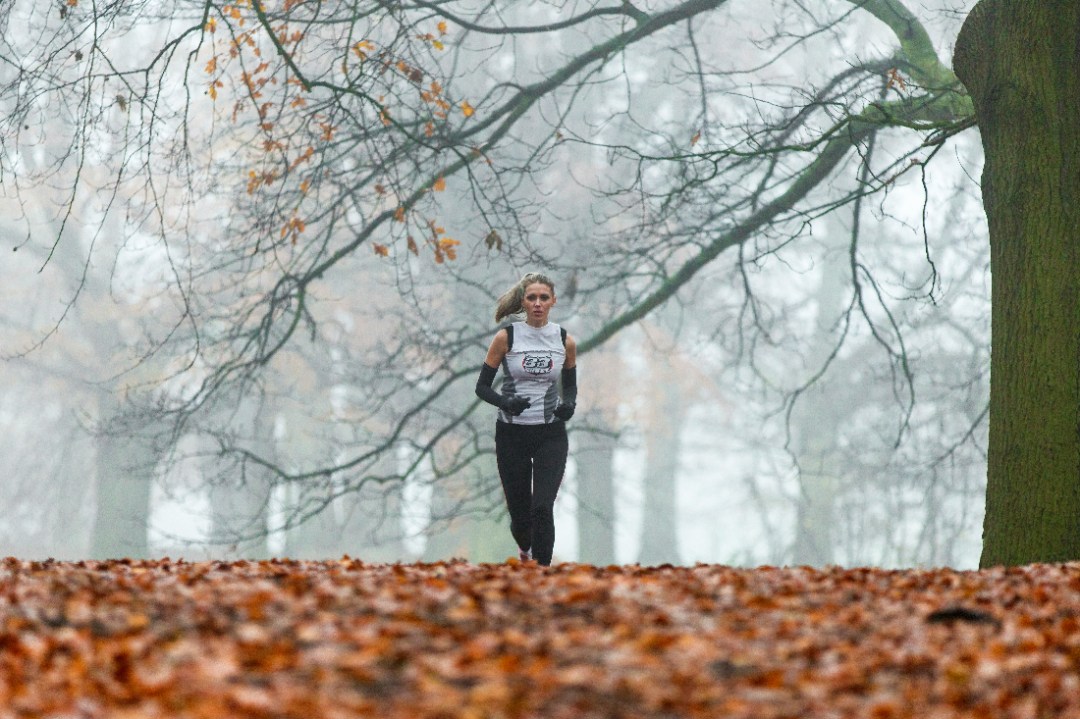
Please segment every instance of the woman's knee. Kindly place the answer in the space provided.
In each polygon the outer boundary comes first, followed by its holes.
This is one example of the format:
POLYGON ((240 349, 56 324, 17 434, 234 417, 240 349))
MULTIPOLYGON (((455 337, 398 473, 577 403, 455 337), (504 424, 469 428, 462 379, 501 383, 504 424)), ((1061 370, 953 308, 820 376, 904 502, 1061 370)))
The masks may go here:
POLYGON ((546 523, 554 520, 553 504, 548 503, 533 506, 531 512, 533 520, 537 522, 546 523))

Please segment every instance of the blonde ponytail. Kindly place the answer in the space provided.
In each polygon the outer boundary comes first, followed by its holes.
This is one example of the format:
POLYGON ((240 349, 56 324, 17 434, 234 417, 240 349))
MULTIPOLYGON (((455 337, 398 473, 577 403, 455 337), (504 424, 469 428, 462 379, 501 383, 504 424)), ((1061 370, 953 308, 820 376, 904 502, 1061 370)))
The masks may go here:
POLYGON ((498 298, 495 314, 495 322, 497 323, 505 318, 522 312, 525 290, 530 284, 539 283, 548 286, 554 296, 555 286, 553 281, 545 275, 540 273, 527 273, 516 284, 511 287, 498 298))

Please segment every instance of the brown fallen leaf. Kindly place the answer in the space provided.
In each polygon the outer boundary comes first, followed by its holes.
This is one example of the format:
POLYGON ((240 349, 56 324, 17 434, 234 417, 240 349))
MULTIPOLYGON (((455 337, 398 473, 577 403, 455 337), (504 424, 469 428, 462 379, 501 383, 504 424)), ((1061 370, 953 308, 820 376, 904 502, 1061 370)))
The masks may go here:
POLYGON ((439 563, 404 565, 368 564, 348 557, 324 562, 287 560, 191 563, 178 561, 46 562, 0 561, 0 717, 214 717, 561 718, 634 716, 735 717, 1080 716, 1080 564, 1046 565, 979 571, 779 568, 677 567, 439 563))

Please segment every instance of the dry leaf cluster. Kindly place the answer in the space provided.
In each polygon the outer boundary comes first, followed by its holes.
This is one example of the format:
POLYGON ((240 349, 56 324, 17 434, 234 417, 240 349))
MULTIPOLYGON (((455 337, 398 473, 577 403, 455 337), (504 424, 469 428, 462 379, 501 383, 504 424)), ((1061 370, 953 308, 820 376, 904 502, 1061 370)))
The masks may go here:
POLYGON ((183 562, 27 562, 9 558, 0 563, 0 717, 109 717, 367 717, 403 718, 768 717, 1080 717, 1080 565, 1043 565, 986 571, 695 567, 665 567, 448 563, 372 566, 346 557, 339 561, 183 562))

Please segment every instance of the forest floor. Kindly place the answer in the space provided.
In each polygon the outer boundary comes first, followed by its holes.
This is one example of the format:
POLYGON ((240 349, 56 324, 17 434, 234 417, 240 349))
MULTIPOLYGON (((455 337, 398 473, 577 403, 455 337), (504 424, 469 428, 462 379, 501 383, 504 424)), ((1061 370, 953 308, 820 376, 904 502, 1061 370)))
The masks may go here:
POLYGON ((615 566, 445 563, 393 565, 366 564, 347 558, 330 562, 268 561, 209 562, 159 561, 72 562, 0 560, 0 718, 12 717, 206 717, 559 718, 645 717, 920 717, 1080 717, 1080 565, 1043 565, 982 571, 845 569, 615 566))

